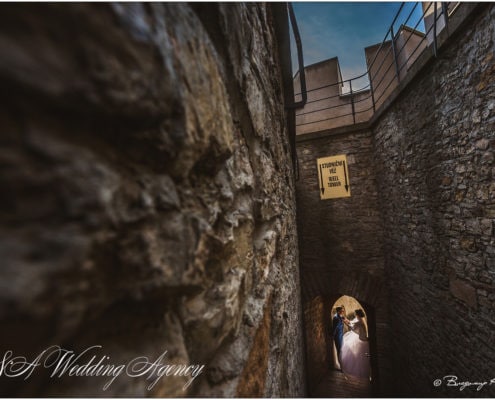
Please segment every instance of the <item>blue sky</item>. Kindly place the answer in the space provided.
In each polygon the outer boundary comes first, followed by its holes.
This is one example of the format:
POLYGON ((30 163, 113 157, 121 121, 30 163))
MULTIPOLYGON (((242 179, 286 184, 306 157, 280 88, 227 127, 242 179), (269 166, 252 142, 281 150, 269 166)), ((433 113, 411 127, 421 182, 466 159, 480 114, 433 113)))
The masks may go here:
MULTIPOLYGON (((294 2, 293 5, 302 41, 305 66, 330 58, 338 56, 344 80, 360 75, 366 71, 364 48, 383 41, 388 29, 400 7, 401 2, 294 2)), ((406 20, 415 3, 406 3, 400 14, 396 27, 406 20)), ((420 3, 413 12, 408 24, 414 26, 422 13, 420 3)), ((293 46, 293 68, 294 74, 298 69, 295 54, 295 46, 293 46)), ((416 29, 425 31, 422 24, 416 29)))

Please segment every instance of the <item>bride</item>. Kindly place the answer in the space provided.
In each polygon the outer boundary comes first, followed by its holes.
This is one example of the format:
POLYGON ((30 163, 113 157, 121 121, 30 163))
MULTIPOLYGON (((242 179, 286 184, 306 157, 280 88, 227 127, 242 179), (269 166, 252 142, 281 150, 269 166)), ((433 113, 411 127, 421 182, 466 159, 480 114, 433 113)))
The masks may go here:
POLYGON ((356 318, 351 321, 351 330, 344 335, 343 340, 343 344, 341 352, 342 370, 345 374, 354 376, 360 378, 368 379, 370 376, 369 351, 369 344, 366 331, 365 315, 362 309, 355 310, 356 318))

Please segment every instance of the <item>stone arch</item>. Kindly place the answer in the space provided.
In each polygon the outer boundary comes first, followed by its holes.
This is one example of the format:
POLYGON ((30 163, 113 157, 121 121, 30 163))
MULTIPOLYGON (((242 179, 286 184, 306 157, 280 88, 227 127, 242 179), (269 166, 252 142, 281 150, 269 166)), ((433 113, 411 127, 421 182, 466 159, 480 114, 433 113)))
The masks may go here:
MULTIPOLYGON (((362 303, 358 300, 351 296, 346 295, 342 295, 334 301, 327 316, 330 325, 336 312, 336 308, 340 306, 344 306, 346 310, 346 317, 350 320, 354 318, 354 310, 362 309, 365 314, 365 319, 366 327, 370 341, 374 337, 376 337, 376 327, 371 323, 375 321, 370 321, 369 317, 374 314, 373 307, 362 303), (372 332, 370 337, 370 331, 372 332)), ((336 368, 341 368, 338 362, 335 344, 330 340, 328 344, 330 347, 330 353, 332 357, 332 365, 336 368)), ((370 349, 370 354, 374 354, 374 352, 370 349)), ((373 373, 373 368, 370 369, 373 373)))
POLYGON ((303 294, 304 324, 306 343, 306 358, 308 367, 308 392, 310 396, 326 374, 333 369, 334 362, 333 349, 333 341, 331 333, 331 319, 332 307, 339 298, 345 295, 354 298, 362 307, 367 317, 370 345, 372 380, 372 389, 374 393, 381 393, 379 388, 386 384, 380 381, 380 371, 387 366, 386 349, 389 344, 388 333, 387 303, 385 295, 383 275, 362 271, 346 271, 330 268, 325 275, 320 275, 318 280, 313 275, 312 294, 303 283, 303 294))
MULTIPOLYGON (((388 332, 388 305, 386 295, 385 284, 383 276, 369 273, 365 273, 358 271, 347 272, 343 271, 334 271, 333 275, 336 279, 333 282, 328 293, 328 303, 332 305, 342 296, 346 295, 356 299, 363 308, 367 316, 368 330, 368 334, 370 343, 371 365, 373 388, 377 392, 379 387, 385 385, 380 380, 380 370, 387 368, 388 360, 386 356, 386 351, 379 351, 379 349, 385 349, 389 345, 388 332), (335 284, 339 281, 339 285, 335 284)), ((331 309, 327 311, 330 313, 331 309)))

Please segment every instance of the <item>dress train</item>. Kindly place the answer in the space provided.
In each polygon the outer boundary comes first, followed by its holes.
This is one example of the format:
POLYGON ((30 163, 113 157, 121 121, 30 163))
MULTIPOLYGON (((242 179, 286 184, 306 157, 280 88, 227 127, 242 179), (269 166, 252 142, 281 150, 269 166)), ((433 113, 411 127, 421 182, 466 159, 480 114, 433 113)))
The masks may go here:
POLYGON ((369 344, 366 333, 366 329, 364 323, 356 318, 351 323, 351 331, 344 334, 343 341, 343 345, 341 351, 342 369, 345 374, 357 377, 363 379, 369 379, 370 375, 369 348, 369 344))

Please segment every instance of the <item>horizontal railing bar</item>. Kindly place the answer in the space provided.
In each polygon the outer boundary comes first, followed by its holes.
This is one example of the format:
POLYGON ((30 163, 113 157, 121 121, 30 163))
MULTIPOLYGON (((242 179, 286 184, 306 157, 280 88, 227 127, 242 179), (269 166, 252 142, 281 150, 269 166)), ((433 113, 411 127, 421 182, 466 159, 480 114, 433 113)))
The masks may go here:
MULTIPOLYGON (((326 88, 333 86, 336 86, 340 84, 343 86, 346 82, 349 82, 353 80, 357 80, 362 78, 368 74, 368 71, 367 71, 362 74, 356 77, 352 78, 346 80, 338 81, 335 83, 330 84, 321 86, 321 87, 310 89, 307 90, 307 92, 310 92, 326 88)), ((302 93, 300 92, 296 93, 295 92, 294 96, 299 95, 302 93)))
MULTIPOLYGON (((352 103, 344 103, 342 104, 332 105, 328 107, 320 108, 322 109, 313 110, 303 113, 296 114, 296 117, 299 116, 305 115, 321 111, 330 110, 336 108, 346 106, 348 106, 352 103)), ((354 104, 355 104, 369 100, 371 97, 371 95, 364 98, 356 100, 354 100, 354 104)))
MULTIPOLYGON (((398 57, 399 55, 405 47, 407 42, 409 41, 415 31, 417 31, 417 28, 422 19, 424 19, 425 16, 427 11, 428 11, 432 4, 432 2, 430 2, 429 6, 425 9, 422 15, 416 24, 412 29, 414 30, 412 31, 411 31, 407 39, 404 43, 404 44, 400 49, 397 54, 398 57)), ((425 38, 427 34, 428 33, 425 33, 425 38)), ((416 5, 418 4, 417 2, 416 5)))
MULTIPOLYGON (((386 52, 385 54, 384 52, 383 58, 381 64, 377 67, 375 75, 372 76, 372 78, 370 74, 371 81, 375 78, 377 74, 381 69, 381 68, 386 60, 387 60, 387 56, 391 53, 392 49, 392 42, 389 43, 391 44, 390 46, 386 52)), ((370 68, 370 73, 372 72, 370 68)))
MULTIPOLYGON (((301 123, 297 124, 296 122, 296 126, 308 125, 311 124, 323 122, 332 120, 336 119, 341 118, 352 116, 352 113, 346 113, 348 114, 344 114, 319 120, 301 123)), ((359 114, 367 112, 371 110, 372 108, 373 107, 368 108, 368 109, 360 111, 356 111, 355 114, 359 114)))
MULTIPOLYGON (((338 82, 326 85, 316 88, 312 89, 308 89, 307 91, 308 93, 311 92, 319 90, 330 87, 334 86, 338 86, 341 82, 339 80, 338 82)), ((295 92, 294 96, 300 95, 302 93, 300 92, 296 93, 295 92)))
MULTIPOLYGON (((433 5, 438 10, 437 2, 429 2, 412 28, 406 24, 414 22, 412 18, 420 2, 416 2, 408 12, 404 8, 405 3, 403 2, 388 29, 383 40, 369 63, 367 58, 367 67, 364 73, 355 77, 307 90, 307 93, 333 87, 339 87, 339 94, 313 99, 306 102, 308 104, 339 98, 341 100, 345 97, 346 102, 339 104, 333 104, 329 106, 296 114, 296 117, 319 113, 344 107, 353 107, 353 112, 312 121, 295 124, 299 126, 313 124, 353 116, 353 120, 357 114, 367 113, 371 110, 375 110, 375 106, 382 101, 384 96, 389 95, 389 88, 396 79, 396 75, 389 76, 388 84, 386 80, 390 70, 394 64, 393 60, 387 60, 393 49, 394 39, 402 35, 403 40, 400 47, 394 47, 397 64, 396 73, 399 77, 404 68, 408 66, 408 62, 412 60, 419 48, 428 42, 428 37, 435 29, 439 19, 443 16, 446 24, 450 15, 444 11, 450 7, 450 3, 445 3, 440 12, 436 14, 432 24, 424 33, 417 30, 420 23, 426 20, 426 16, 433 5), (420 32, 420 40, 411 53, 407 53, 404 61, 399 60, 399 56, 405 52, 412 39, 415 32, 420 32), (365 77, 368 79, 368 83, 358 90, 351 90, 342 94, 341 89, 348 83, 351 88, 356 81, 365 77), (399 19, 403 10, 406 17, 391 40, 387 40, 388 36, 393 35, 394 25, 399 19), (355 110, 355 104, 369 102, 371 106, 363 110, 355 110), (380 74, 382 75, 378 82, 373 82, 380 74), (391 44, 386 51, 382 50, 387 44, 391 44), (374 66, 381 57, 378 67, 374 66), (378 99, 375 94, 379 94, 378 99), (409 33, 405 34, 406 29, 409 33)), ((295 96, 301 95, 299 91, 295 96)))
POLYGON ((350 116, 352 116, 352 113, 348 113, 350 114, 345 114, 337 116, 324 119, 315 121, 308 122, 296 124, 296 126, 301 126, 306 125, 323 122, 335 119, 342 118, 350 116))
POLYGON ((394 24, 400 13, 405 3, 403 1, 398 11, 395 16, 395 17, 386 34, 382 43, 377 51, 373 60, 370 64, 370 66, 368 69, 373 65, 379 52, 381 49, 382 45, 386 42, 386 38, 387 38, 391 30, 391 28, 394 24))
POLYGON ((369 99, 371 99, 371 95, 369 96, 368 96, 362 99, 357 100, 353 101, 355 102, 355 104, 365 101, 369 99))
MULTIPOLYGON (((322 98, 309 101, 307 101, 307 104, 316 102, 330 99, 340 97, 348 96, 350 95, 350 91, 349 93, 338 94, 336 95, 325 97, 322 98)), ((364 93, 362 92, 369 91, 368 87, 370 87, 370 83, 363 88, 357 91, 353 91, 353 93, 354 95, 364 93)))
MULTIPOLYGON (((433 24, 426 32, 425 36, 422 39, 416 46, 409 57, 407 59, 403 65, 401 66, 400 70, 402 70, 405 65, 406 67, 408 61, 411 59, 414 54, 418 49, 423 42, 423 41, 427 41, 427 37, 430 32, 431 32, 433 28, 433 24)), ((438 17, 437 20, 438 22, 438 17)), ((435 22, 436 24, 436 21, 435 22)))
POLYGON ((393 60, 391 60, 391 62, 388 67, 383 74, 381 78, 378 82, 374 88, 374 92, 376 92, 387 75, 391 67, 394 65, 393 60))
POLYGON ((313 100, 307 102, 307 104, 316 102, 325 100, 330 99, 336 98, 342 96, 339 94, 335 94, 337 95, 334 95, 313 100))
POLYGON ((336 108, 347 106, 351 105, 349 104, 351 103, 342 103, 344 104, 340 104, 325 108, 314 110, 303 113, 296 114, 296 117, 302 116, 326 110, 336 108))
POLYGON ((407 62, 411 59, 414 54, 423 42, 426 41, 426 36, 425 38, 421 38, 423 39, 417 44, 415 48, 411 54, 411 56, 400 66, 399 71, 400 72, 406 65, 407 67, 407 62))
POLYGON ((380 99, 386 94, 388 89, 393 82, 394 82, 396 78, 395 76, 391 76, 392 79, 391 79, 387 85, 383 90, 379 97, 375 100, 375 103, 378 104, 380 99))

